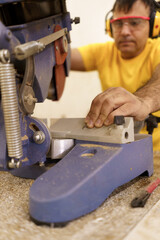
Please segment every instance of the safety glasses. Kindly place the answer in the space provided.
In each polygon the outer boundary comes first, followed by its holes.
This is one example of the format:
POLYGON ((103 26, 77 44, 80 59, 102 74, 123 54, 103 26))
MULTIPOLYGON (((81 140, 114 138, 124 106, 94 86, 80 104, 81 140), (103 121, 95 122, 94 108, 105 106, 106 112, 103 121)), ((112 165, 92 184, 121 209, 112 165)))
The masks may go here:
POLYGON ((145 25, 146 21, 150 20, 150 18, 149 17, 137 16, 126 16, 122 17, 113 19, 110 20, 112 26, 115 31, 120 31, 126 23, 130 29, 130 30, 134 31, 137 30, 141 30, 145 25))

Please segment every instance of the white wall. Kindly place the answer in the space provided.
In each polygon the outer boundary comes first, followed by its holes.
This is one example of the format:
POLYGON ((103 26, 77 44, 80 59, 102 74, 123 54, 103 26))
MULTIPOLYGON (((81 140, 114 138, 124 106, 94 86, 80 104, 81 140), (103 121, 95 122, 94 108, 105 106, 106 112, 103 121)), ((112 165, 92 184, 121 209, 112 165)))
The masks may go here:
MULTIPOLYGON (((73 117, 85 117, 89 109, 92 100, 101 90, 97 72, 88 73, 74 72, 70 72, 70 76, 66 80, 65 89, 62 97, 59 102, 54 102, 47 100, 43 103, 38 103, 36 106, 34 116, 42 118, 50 118, 73 117)), ((66 0, 67 8, 71 15, 71 18, 80 17, 81 21, 79 25, 72 24, 71 39, 72 40, 71 47, 76 47, 91 43, 108 41, 108 37, 105 33, 105 16, 107 12, 111 9, 114 2, 113 0, 108 1, 106 0, 66 0)))

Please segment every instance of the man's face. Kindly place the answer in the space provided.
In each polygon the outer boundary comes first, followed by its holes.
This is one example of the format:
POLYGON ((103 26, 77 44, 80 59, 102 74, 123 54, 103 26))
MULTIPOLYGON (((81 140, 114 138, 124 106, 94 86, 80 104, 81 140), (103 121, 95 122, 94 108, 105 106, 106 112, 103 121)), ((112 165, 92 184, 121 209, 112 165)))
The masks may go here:
MULTIPOLYGON (((149 35, 149 21, 144 19, 140 19, 139 26, 138 24, 136 28, 136 22, 134 23, 134 19, 130 18, 127 19, 128 16, 132 17, 136 16, 149 17, 150 13, 150 9, 144 5, 144 3, 139 0, 137 0, 133 5, 129 12, 125 13, 126 12, 122 11, 115 10, 113 15, 113 19, 119 18, 123 18, 120 22, 116 22, 112 23, 113 37, 114 37, 117 48, 120 50, 122 58, 127 59, 129 59, 135 57, 141 53, 142 52, 144 48, 149 35)), ((137 22, 139 20, 135 18, 137 22)))

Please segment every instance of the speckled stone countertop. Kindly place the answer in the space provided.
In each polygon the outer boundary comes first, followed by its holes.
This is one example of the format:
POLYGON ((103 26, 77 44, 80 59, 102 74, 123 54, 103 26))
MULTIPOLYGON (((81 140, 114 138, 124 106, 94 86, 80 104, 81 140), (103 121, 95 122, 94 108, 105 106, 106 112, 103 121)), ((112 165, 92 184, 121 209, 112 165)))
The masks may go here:
MULTIPOLYGON (((0 240, 20 240, 52 240, 50 239, 59 240, 113 240, 111 239, 120 240, 126 238, 127 236, 154 206, 158 201, 160 197, 160 186, 155 190, 148 200, 144 208, 131 208, 130 204, 133 198, 152 181, 156 179, 160 174, 160 154, 154 156, 154 173, 152 177, 139 177, 115 190, 98 209, 93 212, 70 223, 62 228, 52 228, 46 225, 37 225, 31 221, 28 208, 29 202, 29 189, 32 184, 33 180, 20 178, 13 176, 9 173, 5 172, 0 172, 0 240)), ((160 216, 159 217, 158 222, 160 222, 160 216)), ((156 213, 154 218, 157 218, 156 213)))

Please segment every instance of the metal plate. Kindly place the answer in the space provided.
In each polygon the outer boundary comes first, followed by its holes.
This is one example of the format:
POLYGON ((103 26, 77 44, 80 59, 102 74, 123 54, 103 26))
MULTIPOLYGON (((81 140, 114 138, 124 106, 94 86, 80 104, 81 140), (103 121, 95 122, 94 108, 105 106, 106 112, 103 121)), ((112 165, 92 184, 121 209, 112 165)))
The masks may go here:
POLYGON ((52 137, 52 138, 56 139, 57 138, 63 139, 64 138, 70 138, 80 140, 97 141, 101 142, 114 143, 126 143, 134 141, 134 129, 133 118, 125 117, 125 122, 123 125, 119 125, 113 124, 109 126, 108 127, 104 126, 100 128, 94 128, 90 129, 85 126, 83 118, 71 118, 61 119, 54 124, 50 129, 52 137))

